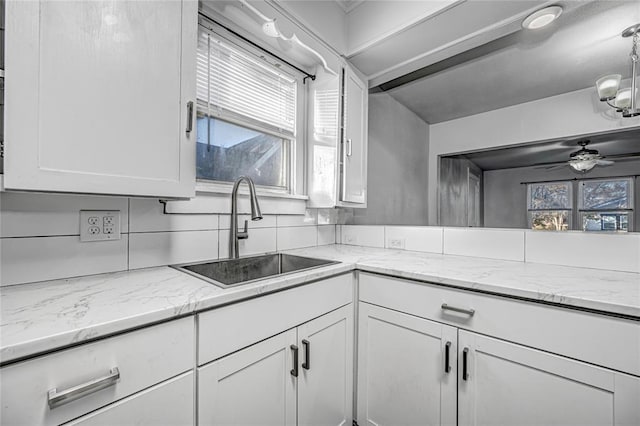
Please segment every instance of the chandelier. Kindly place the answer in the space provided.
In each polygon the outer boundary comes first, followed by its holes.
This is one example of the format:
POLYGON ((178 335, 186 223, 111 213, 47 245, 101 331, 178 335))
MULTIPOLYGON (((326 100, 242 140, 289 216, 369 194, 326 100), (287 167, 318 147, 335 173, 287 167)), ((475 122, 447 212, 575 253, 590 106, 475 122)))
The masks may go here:
POLYGON ((640 108, 638 107, 637 92, 637 65, 639 60, 638 49, 638 41, 640 29, 640 23, 624 30, 621 35, 625 38, 632 37, 633 42, 630 56, 631 62, 631 88, 619 89, 622 76, 619 74, 607 75, 597 80, 596 85, 600 101, 605 102, 612 107, 624 117, 632 117, 640 115, 640 108))

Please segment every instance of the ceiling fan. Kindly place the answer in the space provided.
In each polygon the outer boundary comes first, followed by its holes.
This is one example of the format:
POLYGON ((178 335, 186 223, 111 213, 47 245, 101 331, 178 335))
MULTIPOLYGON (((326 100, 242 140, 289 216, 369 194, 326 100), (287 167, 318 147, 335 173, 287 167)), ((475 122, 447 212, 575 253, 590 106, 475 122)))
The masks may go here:
POLYGON ((567 163, 570 167, 577 171, 584 173, 594 168, 596 165, 601 166, 608 166, 614 164, 614 161, 609 160, 605 160, 603 156, 601 156, 597 150, 586 148, 590 141, 588 140, 577 142, 583 148, 570 154, 570 158, 567 163))
POLYGON ((599 151, 592 149, 588 149, 587 146, 590 142, 589 140, 584 140, 577 143, 582 148, 577 151, 572 152, 569 156, 569 160, 565 162, 546 164, 541 164, 539 165, 548 170, 561 168, 567 166, 571 167, 573 170, 584 173, 588 172, 596 166, 609 166, 615 163, 612 159, 613 158, 620 160, 640 156, 640 154, 630 154, 607 156, 607 157, 600 155, 599 151))

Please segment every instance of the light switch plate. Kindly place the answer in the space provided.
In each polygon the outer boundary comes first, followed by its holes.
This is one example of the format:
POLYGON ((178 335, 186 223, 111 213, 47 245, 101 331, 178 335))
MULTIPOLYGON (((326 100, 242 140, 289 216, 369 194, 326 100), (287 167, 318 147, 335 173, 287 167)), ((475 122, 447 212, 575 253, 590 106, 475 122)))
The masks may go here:
POLYGON ((102 211, 80 210, 80 241, 99 241, 118 240, 121 238, 120 223, 120 210, 102 211))

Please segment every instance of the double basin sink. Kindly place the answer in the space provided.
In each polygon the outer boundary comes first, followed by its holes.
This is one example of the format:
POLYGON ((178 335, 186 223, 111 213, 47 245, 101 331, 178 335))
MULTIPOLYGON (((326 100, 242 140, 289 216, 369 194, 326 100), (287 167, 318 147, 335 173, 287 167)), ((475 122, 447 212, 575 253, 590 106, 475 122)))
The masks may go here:
POLYGON ((278 253, 234 259, 176 265, 171 266, 174 268, 209 282, 223 288, 228 288, 251 283, 263 279, 339 263, 335 261, 278 253))

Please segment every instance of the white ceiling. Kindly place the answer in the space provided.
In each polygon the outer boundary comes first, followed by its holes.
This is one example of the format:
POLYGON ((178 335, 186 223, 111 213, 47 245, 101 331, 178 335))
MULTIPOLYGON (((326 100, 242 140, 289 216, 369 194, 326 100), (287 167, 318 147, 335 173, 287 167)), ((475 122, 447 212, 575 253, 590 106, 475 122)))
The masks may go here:
MULTIPOLYGON (((630 74, 629 55, 632 42, 619 36, 623 29, 640 21, 640 1, 597 1, 580 3, 574 2, 565 4, 565 12, 555 23, 537 32, 520 30, 483 46, 477 50, 482 56, 450 67, 387 92, 429 123, 436 123, 585 88, 592 86, 597 78, 605 74, 620 73, 627 78, 630 74)), ((458 57, 464 62, 466 53, 458 57)))

